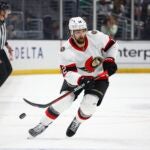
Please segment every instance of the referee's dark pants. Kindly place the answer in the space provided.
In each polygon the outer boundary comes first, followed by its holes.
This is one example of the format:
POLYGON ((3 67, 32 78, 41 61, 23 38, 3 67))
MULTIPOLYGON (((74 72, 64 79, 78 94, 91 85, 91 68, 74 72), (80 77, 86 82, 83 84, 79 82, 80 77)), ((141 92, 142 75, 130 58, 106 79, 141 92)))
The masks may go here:
POLYGON ((2 86, 2 85, 6 80, 11 73, 12 71, 12 67, 10 62, 4 50, 0 50, 0 86, 2 86))

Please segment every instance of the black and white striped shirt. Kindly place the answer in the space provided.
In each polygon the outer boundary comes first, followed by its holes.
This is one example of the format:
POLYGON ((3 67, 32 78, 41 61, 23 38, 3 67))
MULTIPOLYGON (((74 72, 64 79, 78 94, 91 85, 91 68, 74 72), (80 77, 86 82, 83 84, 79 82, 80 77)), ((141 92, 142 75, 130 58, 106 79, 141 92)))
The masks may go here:
POLYGON ((2 21, 0 21, 0 49, 4 49, 4 47, 6 43, 6 23, 2 21))

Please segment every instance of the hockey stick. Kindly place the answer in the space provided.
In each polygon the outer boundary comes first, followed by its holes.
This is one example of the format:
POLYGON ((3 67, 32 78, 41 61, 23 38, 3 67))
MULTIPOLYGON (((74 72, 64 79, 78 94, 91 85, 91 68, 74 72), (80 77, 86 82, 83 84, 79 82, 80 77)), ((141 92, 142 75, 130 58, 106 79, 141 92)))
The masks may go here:
MULTIPOLYGON (((59 97, 48 103, 44 104, 34 103, 30 101, 25 98, 23 98, 24 101, 29 104, 35 107, 44 108, 45 108, 59 101, 68 95, 72 93, 74 93, 78 91, 83 88, 84 88, 85 84, 84 83, 82 84, 81 85, 76 87, 71 91, 70 91, 59 97)), ((104 72, 103 77, 106 76, 108 76, 107 72, 104 72)), ((100 76, 98 76, 93 79, 96 80, 102 77, 100 76)))
POLYGON ((42 104, 34 103, 30 101, 25 98, 23 98, 24 101, 29 104, 33 106, 41 108, 45 108, 59 101, 71 93, 75 93, 75 92, 80 90, 81 89, 86 85, 84 84, 81 85, 73 89, 73 91, 70 91, 61 96, 50 102, 45 104, 42 104))

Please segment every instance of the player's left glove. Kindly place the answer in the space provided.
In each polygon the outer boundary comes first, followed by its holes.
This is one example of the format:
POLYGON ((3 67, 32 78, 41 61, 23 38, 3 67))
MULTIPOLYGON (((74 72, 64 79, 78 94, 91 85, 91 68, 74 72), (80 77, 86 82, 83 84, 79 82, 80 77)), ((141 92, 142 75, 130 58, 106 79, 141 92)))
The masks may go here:
POLYGON ((94 86, 95 81, 93 76, 81 76, 78 80, 78 85, 80 85, 84 83, 85 84, 84 89, 92 89, 94 86))
POLYGON ((116 72, 117 70, 117 65, 114 60, 114 58, 108 57, 104 59, 103 63, 103 67, 104 71, 107 71, 109 76, 110 76, 116 72))

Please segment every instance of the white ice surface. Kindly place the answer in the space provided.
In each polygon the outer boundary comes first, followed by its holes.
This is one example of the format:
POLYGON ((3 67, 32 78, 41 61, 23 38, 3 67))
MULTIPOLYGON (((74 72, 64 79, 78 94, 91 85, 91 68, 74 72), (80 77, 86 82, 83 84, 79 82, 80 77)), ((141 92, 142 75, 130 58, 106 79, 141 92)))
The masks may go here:
POLYGON ((28 135, 28 130, 36 125, 44 114, 45 109, 35 108, 25 103, 22 99, 24 97, 39 103, 46 103, 58 97, 60 88, 63 80, 61 75, 39 75, 17 76, 11 76, 0 89, 0 150, 7 150, 11 149, 18 150, 90 150, 150 150, 150 74, 116 74, 110 78, 110 85, 105 97, 101 105, 97 110, 93 117, 81 125, 76 135, 72 138, 66 138, 65 133, 67 128, 75 115, 82 97, 82 93, 77 101, 73 104, 71 108, 62 114, 45 132, 34 139, 30 140, 27 139, 28 135), (28 115, 24 119, 20 120, 18 116, 24 112, 28 115))

